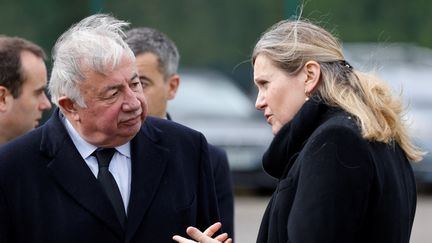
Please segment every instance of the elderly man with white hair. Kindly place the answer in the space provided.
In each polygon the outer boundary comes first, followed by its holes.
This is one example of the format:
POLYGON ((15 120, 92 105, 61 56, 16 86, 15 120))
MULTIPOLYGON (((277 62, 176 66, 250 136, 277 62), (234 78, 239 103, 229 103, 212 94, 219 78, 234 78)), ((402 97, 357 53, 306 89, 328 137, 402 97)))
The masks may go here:
POLYGON ((163 119, 146 117, 147 106, 135 65, 135 56, 122 38, 122 28, 128 24, 108 15, 98 14, 84 19, 64 33, 58 40, 54 48, 54 63, 49 88, 53 103, 58 106, 47 123, 27 134, 3 146, 0 150, 0 243, 55 243, 77 242, 82 243, 171 242, 173 234, 182 234, 188 224, 202 228, 210 226, 211 222, 219 220, 218 209, 211 168, 209 161, 206 141, 202 134, 185 127, 163 119))

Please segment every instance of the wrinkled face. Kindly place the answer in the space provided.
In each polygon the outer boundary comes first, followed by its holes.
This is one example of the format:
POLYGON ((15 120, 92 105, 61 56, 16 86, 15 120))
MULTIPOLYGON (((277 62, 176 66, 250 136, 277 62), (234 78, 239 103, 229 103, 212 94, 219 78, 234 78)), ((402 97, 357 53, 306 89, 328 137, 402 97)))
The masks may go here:
POLYGON ((272 133, 275 134, 280 130, 282 126, 292 120, 295 115, 304 103, 306 98, 305 91, 305 85, 306 75, 301 72, 297 75, 293 76, 289 75, 279 68, 275 66, 269 58, 262 54, 260 54, 255 58, 254 69, 254 82, 258 89, 258 93, 255 106, 259 110, 263 111, 265 118, 272 128, 272 133))
POLYGON ((11 124, 8 128, 10 134, 13 137, 23 134, 34 128, 39 124, 43 111, 51 108, 51 105, 44 92, 47 84, 47 72, 45 64, 42 58, 40 58, 28 51, 23 51, 21 54, 21 60, 23 73, 25 79, 22 86, 21 93, 18 98, 13 98, 10 94, 11 105, 7 115, 11 124))
POLYGON ((92 71, 87 72, 86 79, 80 85, 80 91, 87 108, 80 107, 74 103, 73 106, 75 111, 70 114, 70 121, 81 136, 88 142, 99 147, 115 147, 126 143, 132 139, 139 130, 146 115, 146 102, 142 90, 141 84, 139 80, 133 60, 125 56, 117 68, 107 75, 103 75, 92 71))
POLYGON ((145 53, 137 55, 136 59, 136 63, 139 75, 139 78, 142 84, 143 88, 144 94, 148 103, 148 115, 166 118, 167 103, 169 99, 174 98, 170 96, 171 88, 168 81, 164 79, 164 76, 159 67, 159 64, 157 56, 151 53, 145 53))

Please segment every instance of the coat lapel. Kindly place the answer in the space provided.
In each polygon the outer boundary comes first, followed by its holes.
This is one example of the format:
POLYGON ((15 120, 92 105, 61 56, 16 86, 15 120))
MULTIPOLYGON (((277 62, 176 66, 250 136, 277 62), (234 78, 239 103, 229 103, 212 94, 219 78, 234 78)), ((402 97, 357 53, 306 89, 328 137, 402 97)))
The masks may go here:
POLYGON ((53 158, 47 166, 56 182, 84 208, 98 218, 122 239, 124 235, 122 228, 108 199, 102 190, 96 179, 75 147, 61 121, 58 110, 56 110, 46 125, 41 143, 41 150, 44 151, 53 158))
POLYGON ((154 197, 158 189, 166 167, 167 161, 168 149, 158 144, 162 132, 150 124, 151 118, 147 118, 146 122, 140 131, 132 141, 131 146, 132 171, 131 194, 128 207, 128 224, 126 234, 126 242, 130 241, 137 230, 151 204, 154 197))

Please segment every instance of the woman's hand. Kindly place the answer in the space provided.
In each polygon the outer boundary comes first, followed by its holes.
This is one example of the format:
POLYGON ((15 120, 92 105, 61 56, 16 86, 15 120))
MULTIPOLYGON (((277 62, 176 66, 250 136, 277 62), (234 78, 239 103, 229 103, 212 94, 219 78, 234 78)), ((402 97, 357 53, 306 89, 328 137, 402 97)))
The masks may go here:
POLYGON ((228 234, 226 233, 221 234, 214 238, 211 238, 215 232, 217 232, 221 227, 221 222, 220 224, 219 222, 212 225, 203 232, 194 227, 188 227, 186 231, 189 236, 194 240, 190 240, 185 238, 177 235, 173 236, 173 240, 177 241, 179 243, 197 243, 195 242, 204 243, 232 243, 232 239, 228 238, 228 234))

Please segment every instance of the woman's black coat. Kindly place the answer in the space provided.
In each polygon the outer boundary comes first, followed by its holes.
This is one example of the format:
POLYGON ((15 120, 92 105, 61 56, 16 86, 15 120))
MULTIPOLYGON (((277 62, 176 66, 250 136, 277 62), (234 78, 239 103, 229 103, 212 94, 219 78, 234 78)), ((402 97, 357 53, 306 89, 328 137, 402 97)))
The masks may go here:
POLYGON ((363 139, 354 118, 339 109, 331 108, 318 101, 310 100, 304 105, 291 122, 287 124, 278 132, 263 159, 263 165, 266 172, 280 180, 263 217, 257 240, 258 243, 287 243, 349 243, 353 242, 372 243, 408 243, 415 213, 416 201, 416 190, 412 169, 404 153, 397 143, 386 144, 378 142, 371 142, 363 139))

